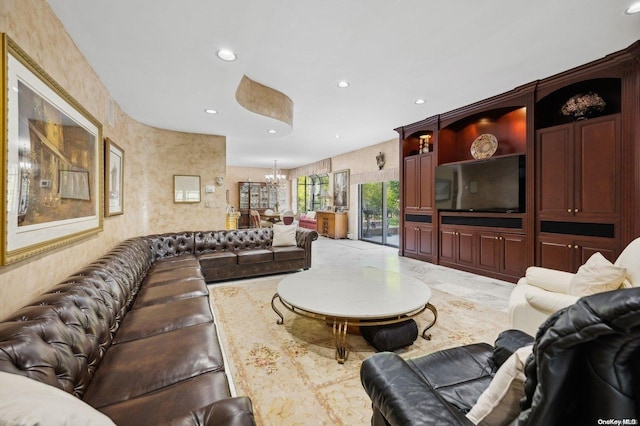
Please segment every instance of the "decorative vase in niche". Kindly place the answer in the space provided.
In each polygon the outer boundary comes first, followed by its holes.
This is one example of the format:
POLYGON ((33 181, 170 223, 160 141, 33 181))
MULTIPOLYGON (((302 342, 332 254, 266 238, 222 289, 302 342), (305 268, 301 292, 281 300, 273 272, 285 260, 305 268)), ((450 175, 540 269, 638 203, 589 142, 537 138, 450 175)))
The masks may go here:
POLYGON ((566 116, 571 116, 575 121, 589 119, 593 113, 603 111, 607 103, 597 94, 593 92, 589 92, 585 94, 578 94, 568 99, 562 107, 561 109, 561 113, 566 116))

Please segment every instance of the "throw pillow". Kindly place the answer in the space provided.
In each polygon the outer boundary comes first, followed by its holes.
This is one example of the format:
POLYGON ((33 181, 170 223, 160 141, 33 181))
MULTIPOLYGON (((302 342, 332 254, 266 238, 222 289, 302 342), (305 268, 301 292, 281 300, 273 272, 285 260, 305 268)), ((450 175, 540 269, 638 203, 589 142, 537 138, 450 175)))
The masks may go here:
POLYGON ((622 285, 626 276, 626 268, 614 265, 609 261, 600 253, 598 251, 589 258, 585 264, 580 267, 575 275, 571 280, 568 293, 577 296, 585 296, 607 291, 619 289, 622 285))
POLYGON ((477 402, 465 416, 475 424, 491 426, 506 425, 515 419, 520 412, 520 401, 524 396, 524 382, 525 378, 524 369, 526 360, 532 351, 532 344, 519 349, 510 356, 497 371, 489 386, 480 396, 477 402))
POLYGON ((306 214, 306 219, 311 220, 315 220, 316 218, 316 212, 314 211, 308 211, 306 214))
POLYGON ((105 425, 114 426, 114 424, 108 417, 76 397, 56 387, 16 374, 0 372, 0 423, 11 425, 45 425, 58 426, 85 425, 100 426, 105 425))
POLYGON ((277 224, 273 226, 273 234, 272 245, 273 247, 284 246, 297 246, 296 235, 297 227, 295 224, 289 225, 277 224))

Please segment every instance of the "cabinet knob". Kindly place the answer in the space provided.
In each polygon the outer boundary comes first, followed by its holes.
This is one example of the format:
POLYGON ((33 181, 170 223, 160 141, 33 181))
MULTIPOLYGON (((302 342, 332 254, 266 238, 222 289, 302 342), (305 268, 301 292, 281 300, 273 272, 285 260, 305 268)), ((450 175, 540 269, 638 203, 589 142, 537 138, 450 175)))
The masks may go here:
POLYGON ((577 209, 574 209, 575 214, 576 213, 579 212, 579 209, 575 208, 577 209))
POLYGON ((496 237, 493 238, 496 240, 500 239, 496 236, 496 237))
POLYGON ((580 247, 578 245, 574 245, 574 249, 578 249, 580 247))
POLYGON ((567 248, 571 248, 570 249, 573 247, 571 246, 573 245, 569 244, 568 243, 567 248))
POLYGON ((570 208, 567 210, 570 214, 572 211, 572 209, 570 208))

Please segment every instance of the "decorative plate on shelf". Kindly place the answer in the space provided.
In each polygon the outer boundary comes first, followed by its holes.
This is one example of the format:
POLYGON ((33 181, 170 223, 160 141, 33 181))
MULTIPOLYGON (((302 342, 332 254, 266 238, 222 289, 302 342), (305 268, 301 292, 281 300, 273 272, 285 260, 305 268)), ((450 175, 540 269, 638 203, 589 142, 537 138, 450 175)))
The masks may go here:
POLYGON ((483 159, 491 157, 496 151, 498 146, 498 142, 496 137, 491 134, 482 134, 475 139, 471 145, 470 151, 472 155, 475 159, 483 159))

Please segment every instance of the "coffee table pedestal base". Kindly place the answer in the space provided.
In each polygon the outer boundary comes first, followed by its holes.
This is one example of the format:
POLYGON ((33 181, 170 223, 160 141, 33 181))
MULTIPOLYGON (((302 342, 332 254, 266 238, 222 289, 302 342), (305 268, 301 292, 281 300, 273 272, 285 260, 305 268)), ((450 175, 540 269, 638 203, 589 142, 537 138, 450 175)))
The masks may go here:
POLYGON ((403 321, 416 316, 427 310, 431 311, 434 316, 433 320, 423 329, 421 336, 426 340, 431 340, 431 334, 426 332, 435 325, 438 316, 436 307, 429 303, 422 308, 414 312, 399 316, 398 317, 375 320, 368 319, 362 320, 351 318, 343 318, 331 317, 306 311, 290 304, 281 299, 277 292, 272 298, 271 304, 272 308, 279 318, 276 322, 281 326, 284 322, 284 315, 277 308, 274 301, 278 299, 281 305, 291 312, 304 317, 332 324, 332 331, 336 350, 335 357, 339 364, 344 364, 348 357, 349 352, 347 348, 347 343, 349 331, 349 326, 360 326, 385 325, 392 324, 403 321))

